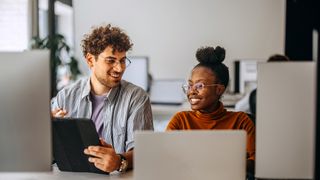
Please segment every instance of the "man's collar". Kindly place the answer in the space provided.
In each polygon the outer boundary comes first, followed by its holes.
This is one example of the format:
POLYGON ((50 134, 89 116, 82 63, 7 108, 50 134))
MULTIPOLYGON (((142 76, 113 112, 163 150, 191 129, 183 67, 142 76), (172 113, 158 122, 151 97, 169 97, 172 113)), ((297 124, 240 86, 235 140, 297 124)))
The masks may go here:
POLYGON ((119 90, 120 92, 121 81, 120 84, 117 86, 112 88, 109 92, 107 96, 107 99, 111 102, 113 102, 118 92, 119 90))
POLYGON ((81 99, 82 99, 89 96, 90 94, 91 89, 90 84, 90 79, 89 77, 85 85, 81 95, 81 99))
MULTIPOLYGON (((107 96, 107 99, 111 102, 113 102, 118 91, 120 90, 121 83, 121 81, 119 85, 115 87, 110 90, 107 96)), ((89 97, 91 90, 90 78, 89 77, 84 87, 84 90, 82 91, 81 98, 82 99, 86 97, 89 97)))

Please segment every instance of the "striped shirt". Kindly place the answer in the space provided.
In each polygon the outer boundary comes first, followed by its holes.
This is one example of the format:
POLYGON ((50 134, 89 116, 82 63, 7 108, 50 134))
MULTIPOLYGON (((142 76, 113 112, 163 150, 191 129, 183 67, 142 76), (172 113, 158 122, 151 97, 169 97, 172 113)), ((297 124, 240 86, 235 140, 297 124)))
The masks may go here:
MULTIPOLYGON (((106 142, 112 145, 117 153, 121 153, 126 152, 134 147, 134 131, 139 130, 153 130, 153 121, 150 100, 148 94, 141 88, 131 83, 122 80, 119 86, 112 88, 109 92, 104 105, 102 112, 104 116, 103 124, 102 137, 106 142)), ((51 109, 61 108, 67 111, 66 117, 85 118, 90 118, 92 115, 92 103, 90 100, 90 78, 86 78, 77 81, 58 92, 57 96, 52 99, 51 104, 51 109)))

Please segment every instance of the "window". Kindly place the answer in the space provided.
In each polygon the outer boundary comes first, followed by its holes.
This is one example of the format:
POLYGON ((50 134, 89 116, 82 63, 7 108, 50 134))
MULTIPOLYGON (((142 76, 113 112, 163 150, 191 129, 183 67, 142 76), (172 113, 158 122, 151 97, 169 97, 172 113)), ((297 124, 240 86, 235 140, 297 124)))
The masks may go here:
POLYGON ((29 41, 31 34, 30 35, 29 25, 31 21, 28 9, 29 9, 28 0, 0 0, 0 40, 1 38, 0 45, 0 51, 20 51, 24 50, 28 48, 29 41))

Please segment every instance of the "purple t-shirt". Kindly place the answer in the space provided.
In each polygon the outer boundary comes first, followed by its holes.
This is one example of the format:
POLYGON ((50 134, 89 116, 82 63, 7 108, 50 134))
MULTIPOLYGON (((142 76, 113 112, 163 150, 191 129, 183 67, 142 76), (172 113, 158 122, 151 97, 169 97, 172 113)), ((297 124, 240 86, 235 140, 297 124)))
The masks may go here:
POLYGON ((103 129, 103 124, 104 126, 103 119, 103 108, 105 99, 107 96, 107 94, 99 96, 92 93, 90 93, 90 98, 92 102, 92 114, 91 118, 95 125, 97 131, 99 135, 99 137, 103 137, 102 133, 103 129))

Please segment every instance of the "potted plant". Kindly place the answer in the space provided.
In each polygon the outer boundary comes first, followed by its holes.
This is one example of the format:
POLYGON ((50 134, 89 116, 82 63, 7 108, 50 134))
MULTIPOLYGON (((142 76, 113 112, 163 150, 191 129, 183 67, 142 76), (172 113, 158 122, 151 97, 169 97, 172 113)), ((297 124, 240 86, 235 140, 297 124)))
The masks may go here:
MULTIPOLYGON (((64 67, 69 72, 66 74, 71 81, 76 80, 78 75, 82 74, 81 73, 78 67, 78 62, 76 58, 72 54, 70 46, 66 43, 66 40, 64 36, 60 34, 56 34, 51 37, 51 38, 48 36, 42 39, 38 37, 33 37, 31 43, 32 49, 47 49, 51 50, 51 64, 50 62, 52 76, 51 74, 51 80, 52 90, 51 95, 54 96, 56 95, 57 91, 58 80, 62 80, 57 75, 58 69, 64 67)), ((58 88, 61 88, 61 84, 60 87, 58 88)))

